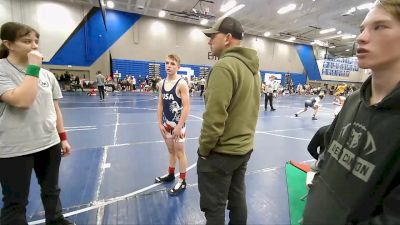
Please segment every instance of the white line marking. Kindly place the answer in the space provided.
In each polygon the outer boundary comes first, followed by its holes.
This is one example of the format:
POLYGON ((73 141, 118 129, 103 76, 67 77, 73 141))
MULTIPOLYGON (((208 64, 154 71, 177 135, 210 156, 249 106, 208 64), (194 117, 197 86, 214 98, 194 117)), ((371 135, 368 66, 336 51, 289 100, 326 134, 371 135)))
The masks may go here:
MULTIPOLYGON (((137 145, 146 144, 159 143, 163 143, 166 141, 162 140, 157 140, 159 141, 149 141, 137 142, 129 143, 119 144, 111 145, 107 145, 107 147, 119 147, 124 146, 137 145)), ((195 140, 199 138, 200 137, 195 137, 191 138, 186 138, 186 140, 195 140)))
MULTIPOLYGON (((99 198, 101 186, 104 178, 104 173, 106 168, 106 164, 108 152, 108 147, 104 147, 104 151, 100 165, 100 172, 96 188, 94 203, 95 204, 97 203, 99 198)), ((99 209, 97 213, 97 225, 100 219, 102 219, 103 215, 100 213, 104 213, 104 210, 100 209, 99 209)))
MULTIPOLYGON (((64 217, 69 217, 71 216, 80 214, 91 210, 98 209, 117 202, 121 201, 139 194, 158 186, 162 184, 163 183, 156 183, 158 184, 153 184, 141 189, 127 194, 122 196, 116 197, 101 201, 95 202, 94 202, 92 206, 81 209, 64 214, 64 217)), ((45 222, 44 218, 43 220, 38 220, 29 222, 28 224, 31 225, 35 225, 40 224, 45 222)), ((192 169, 197 166, 197 163, 195 163, 188 167, 186 171, 188 171, 192 169)), ((175 177, 179 176, 179 173, 175 173, 175 177)))
POLYGON ((75 127, 63 127, 66 129, 73 129, 88 128, 93 128, 97 126, 77 126, 75 127))
POLYGON ((203 121, 203 118, 193 115, 188 115, 192 117, 200 120, 203 121))
MULTIPOLYGON (((90 147, 90 149, 96 148, 109 147, 107 148, 116 147, 130 146, 137 145, 149 144, 158 143, 164 143, 164 140, 157 140, 153 141, 146 141, 132 142, 126 143, 116 144, 101 146, 90 147)), ((256 131, 256 133, 263 134, 275 135, 276 136, 285 137, 302 140, 311 140, 309 139, 305 139, 292 137, 280 135, 277 135, 270 132, 279 132, 296 130, 309 129, 316 128, 320 128, 318 127, 306 127, 308 128, 303 128, 287 129, 263 131, 256 131)), ((200 138, 198 137, 194 137, 190 138, 186 138, 186 140, 195 140, 200 138)), ((75 147, 75 150, 79 150, 81 149, 76 149, 75 147)))
POLYGON ((111 167, 111 163, 105 163, 103 166, 104 169, 110 168, 111 167))
MULTIPOLYGON (((144 102, 157 100, 153 98, 153 99, 136 100, 130 101, 121 101, 115 102, 112 100, 116 100, 119 98, 113 99, 108 98, 108 101, 105 103, 121 103, 138 102, 144 102)), ((68 101, 61 101, 61 103, 76 104, 99 104, 99 102, 94 101, 88 102, 84 102, 68 101)))
POLYGON ((155 111, 158 109, 150 108, 143 108, 127 107, 119 107, 113 106, 110 106, 106 107, 65 107, 61 108, 64 110, 65 109, 135 109, 150 110, 155 111))
POLYGON ((80 131, 91 130, 95 130, 98 128, 83 128, 81 129, 66 129, 65 131, 69 132, 76 131, 80 131))
POLYGON ((96 225, 101 225, 103 221, 104 215, 104 207, 100 207, 98 210, 96 221, 96 225))
MULTIPOLYGON (((132 125, 136 125, 151 124, 158 124, 158 122, 135 122, 131 123, 119 123, 119 126, 132 125)), ((186 122, 199 122, 199 120, 186 120, 186 122)), ((106 125, 102 125, 105 126, 113 126, 116 124, 104 124, 106 125)))
POLYGON ((265 134, 275 136, 286 138, 299 140, 306 141, 310 141, 311 139, 300 138, 289 136, 276 134, 268 132, 256 131, 256 133, 261 134, 265 134))
POLYGON ((117 135, 119 122, 119 117, 120 113, 115 114, 117 115, 115 126, 114 133, 114 140, 113 144, 115 145, 117 142, 117 137, 118 139, 117 135))
POLYGON ((319 127, 303 127, 305 128, 301 128, 285 129, 278 130, 262 131, 255 131, 258 132, 279 132, 292 131, 301 130, 308 129, 312 129, 321 128, 319 127))

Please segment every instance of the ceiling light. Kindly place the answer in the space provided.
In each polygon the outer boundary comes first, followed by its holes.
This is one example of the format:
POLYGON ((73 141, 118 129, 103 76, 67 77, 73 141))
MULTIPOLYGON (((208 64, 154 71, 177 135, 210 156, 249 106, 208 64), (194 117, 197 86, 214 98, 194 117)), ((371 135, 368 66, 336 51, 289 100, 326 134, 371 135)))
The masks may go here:
POLYGON ((289 38, 285 41, 292 42, 296 40, 296 37, 291 37, 289 38))
POLYGON ((366 9, 370 10, 372 7, 373 9, 374 3, 366 3, 358 6, 357 5, 357 9, 360 10, 366 9))
POLYGON ((336 31, 336 28, 330 28, 328 29, 322 30, 321 29, 320 34, 324 34, 336 31))
POLYGON ((265 32, 264 35, 266 37, 268 37, 272 34, 269 32, 265 32))
POLYGON ((353 7, 352 8, 348 10, 345 14, 348 15, 350 15, 354 13, 355 11, 356 13, 356 9, 357 8, 353 7))
POLYGON ((348 52, 351 50, 349 49, 344 50, 347 52, 348 52))
POLYGON ((231 0, 226 3, 222 5, 221 6, 220 11, 225 13, 226 12, 236 6, 237 2, 235 0, 231 0))
POLYGON ((226 17, 238 11, 244 7, 246 6, 243 4, 239 4, 241 5, 238 5, 231 9, 222 16, 222 17, 226 17))
POLYGON ((314 40, 314 44, 316 44, 322 47, 327 47, 329 44, 326 42, 325 42, 318 40, 314 40))
POLYGON ((193 7, 192 11, 197 14, 197 10, 194 8, 193 7))
POLYGON ((161 10, 158 15, 160 17, 165 17, 166 16, 166 12, 162 10, 161 10))
POLYGON ((342 34, 342 31, 338 31, 337 34, 342 34))
POLYGON ((296 9, 296 4, 290 4, 288 5, 283 7, 278 10, 277 13, 281 15, 287 13, 296 9))
POLYGON ((343 40, 356 38, 356 35, 346 35, 342 37, 343 40))
POLYGON ((200 22, 201 25, 206 25, 208 23, 208 19, 202 19, 200 22))
POLYGON ((333 49, 331 48, 336 48, 336 46, 335 45, 332 45, 328 47, 330 48, 333 49))
POLYGON ((108 6, 106 7, 113 9, 115 5, 113 1, 107 1, 106 5, 108 6))

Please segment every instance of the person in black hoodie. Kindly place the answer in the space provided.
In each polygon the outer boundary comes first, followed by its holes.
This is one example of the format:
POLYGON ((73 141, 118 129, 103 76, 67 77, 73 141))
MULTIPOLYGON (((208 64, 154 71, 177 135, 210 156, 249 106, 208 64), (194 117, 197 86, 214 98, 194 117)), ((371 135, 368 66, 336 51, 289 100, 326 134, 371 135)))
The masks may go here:
POLYGON ((372 74, 363 84, 361 90, 356 92, 347 99, 342 110, 334 120, 325 135, 325 142, 326 150, 319 157, 319 172, 314 178, 307 200, 303 215, 303 224, 400 224, 400 89, 400 0, 378 0, 364 20, 361 26, 361 33, 357 39, 357 53, 359 68, 371 68, 372 74))

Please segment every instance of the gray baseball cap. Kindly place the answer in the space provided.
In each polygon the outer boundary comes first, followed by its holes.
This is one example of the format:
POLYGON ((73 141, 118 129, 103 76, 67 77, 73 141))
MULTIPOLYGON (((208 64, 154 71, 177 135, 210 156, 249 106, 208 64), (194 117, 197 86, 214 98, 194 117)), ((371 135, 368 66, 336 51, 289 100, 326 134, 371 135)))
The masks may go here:
POLYGON ((215 24, 210 28, 202 31, 206 36, 211 37, 212 34, 219 33, 223 33, 227 34, 230 33, 233 37, 237 39, 242 40, 244 35, 244 31, 242 26, 240 22, 235 19, 231 17, 225 17, 217 20, 215 24))

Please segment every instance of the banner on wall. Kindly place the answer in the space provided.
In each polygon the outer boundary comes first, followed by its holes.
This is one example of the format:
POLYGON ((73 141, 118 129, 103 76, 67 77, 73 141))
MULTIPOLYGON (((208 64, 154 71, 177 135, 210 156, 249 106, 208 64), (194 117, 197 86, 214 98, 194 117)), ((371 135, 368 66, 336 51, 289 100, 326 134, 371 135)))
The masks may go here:
POLYGON ((323 63, 322 74, 325 75, 336 76, 345 77, 349 77, 350 73, 353 71, 359 71, 358 63, 356 57, 351 57, 349 58, 326 58, 323 63))
POLYGON ((187 81, 190 81, 192 76, 194 76, 194 70, 192 68, 188 67, 180 67, 179 71, 178 69, 178 74, 182 76, 182 78, 186 78, 185 77, 189 80, 187 81))
POLYGON ((264 82, 268 82, 270 81, 270 77, 273 76, 275 77, 275 81, 279 82, 280 83, 282 78, 282 74, 270 73, 264 73, 264 82))

